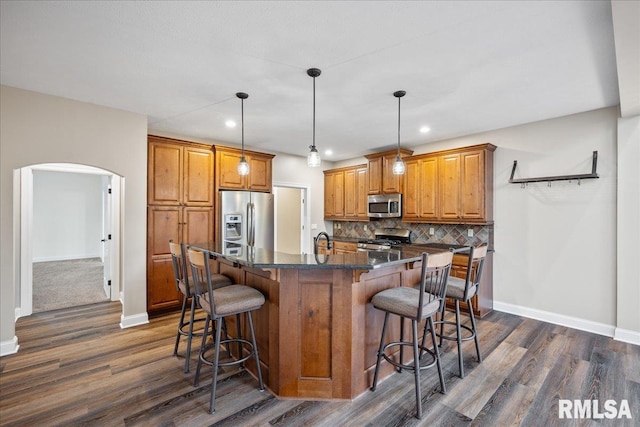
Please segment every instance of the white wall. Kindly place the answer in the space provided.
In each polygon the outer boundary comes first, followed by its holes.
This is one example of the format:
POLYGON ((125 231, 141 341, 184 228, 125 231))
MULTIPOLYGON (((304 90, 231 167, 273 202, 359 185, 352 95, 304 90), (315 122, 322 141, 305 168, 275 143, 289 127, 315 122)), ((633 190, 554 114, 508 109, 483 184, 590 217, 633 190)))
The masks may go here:
POLYGON ((122 228, 120 281, 123 288, 123 326, 146 320, 146 195, 147 121, 146 116, 0 85, 0 354, 6 354, 17 345, 14 320, 14 303, 20 276, 19 265, 19 240, 16 236, 17 224, 13 221, 18 205, 13 171, 26 166, 44 163, 72 163, 90 165, 110 171, 123 177, 124 187, 122 202, 124 213, 122 228))
POLYGON ((70 173, 34 170, 33 175, 33 262, 101 257, 103 220, 102 203, 102 176, 82 173, 70 173))
POLYGON ((618 290, 617 295, 617 321, 616 338, 626 341, 640 343, 640 243, 640 116, 636 116, 618 119, 618 180, 617 219, 618 229, 617 254, 618 258, 617 271, 618 290))

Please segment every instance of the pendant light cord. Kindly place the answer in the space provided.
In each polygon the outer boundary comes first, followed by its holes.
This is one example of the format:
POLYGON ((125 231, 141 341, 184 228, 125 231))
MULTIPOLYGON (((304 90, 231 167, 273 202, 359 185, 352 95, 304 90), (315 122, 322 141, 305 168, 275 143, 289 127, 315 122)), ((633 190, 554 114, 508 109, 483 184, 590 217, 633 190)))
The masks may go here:
POLYGON ((313 77, 313 130, 312 145, 314 149, 315 147, 315 128, 316 108, 316 96, 315 81, 316 77, 313 77))
POLYGON ((241 99, 241 128, 242 148, 242 152, 241 156, 244 157, 244 106, 244 99, 241 99))
POLYGON ((401 97, 398 97, 398 142, 397 155, 399 158, 400 154, 400 114, 401 110, 400 107, 401 97))

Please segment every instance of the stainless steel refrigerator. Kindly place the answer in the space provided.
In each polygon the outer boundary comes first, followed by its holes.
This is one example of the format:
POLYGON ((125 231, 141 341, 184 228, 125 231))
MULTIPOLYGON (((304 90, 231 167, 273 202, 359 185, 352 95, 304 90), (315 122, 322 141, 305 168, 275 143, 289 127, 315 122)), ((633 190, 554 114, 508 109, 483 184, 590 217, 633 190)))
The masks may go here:
POLYGON ((252 246, 257 248, 274 249, 274 196, 270 193, 264 193, 244 191, 230 191, 220 190, 219 199, 221 226, 220 235, 229 255, 241 255, 242 245, 252 246))

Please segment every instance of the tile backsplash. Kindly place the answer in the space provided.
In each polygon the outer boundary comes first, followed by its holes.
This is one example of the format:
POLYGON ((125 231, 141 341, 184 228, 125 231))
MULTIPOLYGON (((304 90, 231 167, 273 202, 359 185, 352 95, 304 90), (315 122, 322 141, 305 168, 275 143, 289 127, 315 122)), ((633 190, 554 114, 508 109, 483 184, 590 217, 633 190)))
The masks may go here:
POLYGON ((362 238, 374 238, 374 230, 377 228, 402 228, 411 230, 411 240, 415 243, 443 243, 478 246, 483 243, 488 243, 489 248, 493 249, 493 225, 447 224, 406 223, 396 219, 383 219, 369 222, 359 222, 333 221, 333 235, 337 237, 362 238), (473 237, 468 237, 468 229, 473 230, 473 237), (434 234, 429 234, 430 228, 433 228, 434 234))

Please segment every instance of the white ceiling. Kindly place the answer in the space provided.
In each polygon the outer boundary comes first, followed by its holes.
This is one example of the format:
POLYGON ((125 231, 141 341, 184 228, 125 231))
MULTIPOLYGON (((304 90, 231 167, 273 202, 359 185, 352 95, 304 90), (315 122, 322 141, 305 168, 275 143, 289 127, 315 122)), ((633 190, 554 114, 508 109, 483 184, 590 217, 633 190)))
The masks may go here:
POLYGON ((2 84, 149 115, 149 131, 239 145, 241 128, 225 128, 226 119, 240 119, 240 101, 234 94, 241 90, 251 95, 245 102, 245 142, 248 148, 306 156, 312 137, 312 78, 305 73, 310 66, 322 69, 322 75, 316 79, 316 142, 324 160, 343 160, 394 147, 397 142, 397 99, 391 94, 398 89, 408 91, 402 102, 401 145, 405 147, 619 104, 611 4, 607 1, 429 1, 417 2, 383 1, 325 2, 315 1, 167 2, 118 1, 0 2, 0 80, 2 84), (418 133, 420 126, 430 126, 429 134, 418 133), (322 154, 328 148, 334 151, 333 157, 322 154))

